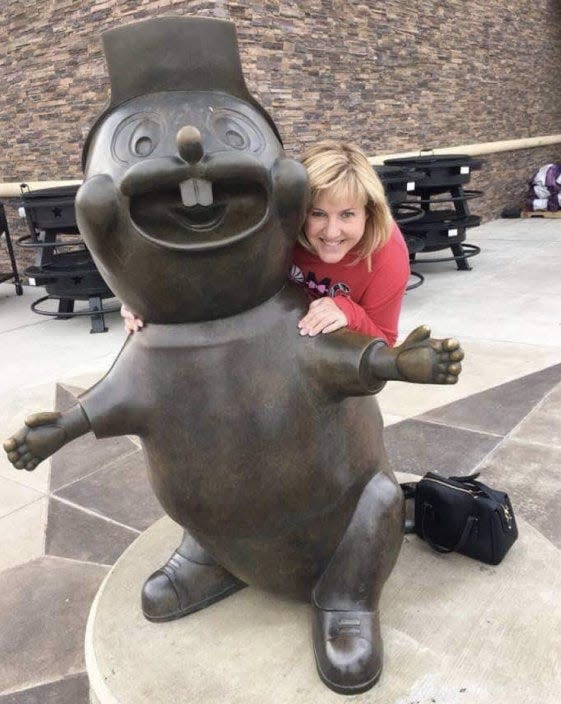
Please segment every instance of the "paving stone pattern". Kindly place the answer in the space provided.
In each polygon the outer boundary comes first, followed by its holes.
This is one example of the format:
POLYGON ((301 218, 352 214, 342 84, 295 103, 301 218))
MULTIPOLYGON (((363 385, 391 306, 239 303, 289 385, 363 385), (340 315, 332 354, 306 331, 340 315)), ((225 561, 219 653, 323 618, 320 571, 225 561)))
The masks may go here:
MULTIPOLYGON (((83 649, 86 620, 96 591, 109 568, 140 532, 164 514, 149 488, 144 461, 136 443, 126 437, 99 441, 91 433, 66 446, 52 460, 45 543, 45 556, 0 573, 0 686, 0 704, 85 704, 89 701, 83 649)), ((62 410, 73 404, 80 389, 57 384, 55 409, 62 410)))
MULTIPOLYGON (((141 532, 164 514, 151 493, 142 456, 134 441, 122 437, 119 444, 102 443, 92 463, 93 440, 87 436, 74 442, 72 450, 53 461, 44 556, 0 573, 0 704, 88 704, 83 646, 84 629, 91 602, 110 565, 141 532)), ((561 463, 561 365, 556 365, 388 427, 384 433, 389 457, 394 469, 421 475, 428 470, 450 475, 480 470, 483 481, 509 491, 516 512, 561 549, 561 480, 558 469, 561 463)), ((80 390, 59 384, 56 396, 58 409, 69 407, 80 390)))
POLYGON ((89 689, 88 678, 86 674, 71 676, 62 680, 0 697, 0 704, 82 704, 80 703, 89 704, 88 691, 89 689))

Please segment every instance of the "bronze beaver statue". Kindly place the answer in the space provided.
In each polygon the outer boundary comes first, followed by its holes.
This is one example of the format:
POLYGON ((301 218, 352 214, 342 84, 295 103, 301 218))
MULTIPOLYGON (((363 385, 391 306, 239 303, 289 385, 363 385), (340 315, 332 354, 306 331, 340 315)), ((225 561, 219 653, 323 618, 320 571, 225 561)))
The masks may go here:
POLYGON ((455 383, 463 354, 456 340, 430 340, 428 328, 418 328, 398 347, 344 329, 315 337, 300 336, 296 325, 309 307, 304 291, 287 281, 291 251, 307 210, 308 186, 304 167, 283 155, 280 139, 271 118, 249 94, 243 78, 233 26, 227 22, 197 18, 160 18, 113 30, 103 36, 112 85, 111 104, 91 130, 85 148, 85 181, 77 196, 76 209, 80 229, 104 278, 119 298, 148 323, 142 332, 129 338, 108 373, 67 412, 34 414, 4 446, 15 468, 31 470, 66 443, 91 430, 100 438, 136 433, 142 440, 153 490, 169 516, 185 528, 184 541, 169 563, 146 582, 142 601, 147 617, 161 621, 200 609, 247 584, 312 602, 314 652, 321 679, 335 691, 352 695, 370 688, 381 675, 382 653, 378 608, 381 590, 396 561, 404 533, 403 494, 387 462, 382 436, 382 420, 374 394, 390 379, 426 383, 455 383))

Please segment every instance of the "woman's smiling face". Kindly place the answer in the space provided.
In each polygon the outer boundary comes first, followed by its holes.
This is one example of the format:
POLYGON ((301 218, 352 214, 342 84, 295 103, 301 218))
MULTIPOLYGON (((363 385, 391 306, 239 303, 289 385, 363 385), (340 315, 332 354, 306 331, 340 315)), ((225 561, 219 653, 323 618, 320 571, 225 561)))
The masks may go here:
POLYGON ((367 216, 365 205, 362 201, 357 202, 347 197, 337 197, 328 191, 324 191, 319 194, 309 211, 304 226, 304 233, 309 243, 315 250, 322 261, 326 263, 339 263, 347 253, 355 247, 363 237, 367 216))

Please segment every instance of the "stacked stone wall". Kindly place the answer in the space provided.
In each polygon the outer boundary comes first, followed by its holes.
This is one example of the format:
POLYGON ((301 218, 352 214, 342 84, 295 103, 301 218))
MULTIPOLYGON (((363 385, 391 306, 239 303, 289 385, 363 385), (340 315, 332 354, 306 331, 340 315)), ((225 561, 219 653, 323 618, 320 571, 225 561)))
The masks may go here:
MULTIPOLYGON (((247 84, 275 119, 289 153, 294 154, 319 137, 355 140, 370 155, 561 133, 561 92, 558 85, 561 62, 561 3, 557 0, 537 0, 533 3, 497 0, 435 0, 367 2, 356 0, 169 0, 2 0, 0 71, 2 86, 0 93, 0 182, 80 178, 81 147, 89 127, 108 101, 109 90, 100 37, 105 29, 141 19, 164 15, 200 15, 230 19, 236 23, 247 84)), ((502 206, 520 203, 528 176, 544 162, 561 160, 561 146, 487 156, 487 169, 474 179, 485 185, 485 198, 474 207, 487 219, 499 216, 502 206)), ((7 203, 12 232, 22 233, 22 224, 15 216, 15 203, 7 203)))

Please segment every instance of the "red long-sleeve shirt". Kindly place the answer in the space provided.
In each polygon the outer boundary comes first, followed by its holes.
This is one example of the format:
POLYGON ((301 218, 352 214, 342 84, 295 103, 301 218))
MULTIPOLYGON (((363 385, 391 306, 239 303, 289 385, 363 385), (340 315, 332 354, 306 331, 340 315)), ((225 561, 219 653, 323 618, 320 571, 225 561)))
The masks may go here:
POLYGON ((394 222, 389 240, 382 248, 374 252, 371 257, 371 270, 368 271, 367 260, 363 259, 353 265, 356 255, 351 250, 338 264, 325 263, 316 256, 297 244, 294 251, 290 278, 304 286, 313 298, 331 296, 347 318, 349 329, 384 339, 391 347, 397 339, 399 315, 410 271, 408 250, 398 227, 394 222))

